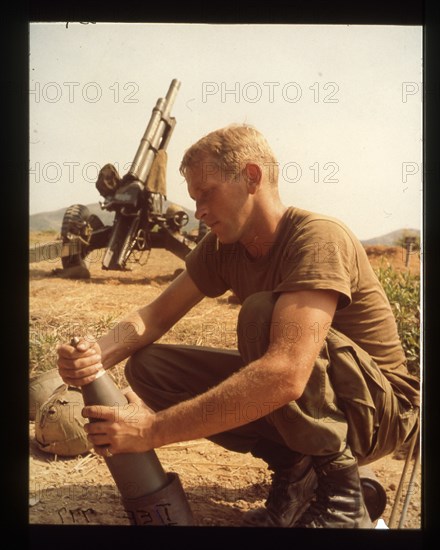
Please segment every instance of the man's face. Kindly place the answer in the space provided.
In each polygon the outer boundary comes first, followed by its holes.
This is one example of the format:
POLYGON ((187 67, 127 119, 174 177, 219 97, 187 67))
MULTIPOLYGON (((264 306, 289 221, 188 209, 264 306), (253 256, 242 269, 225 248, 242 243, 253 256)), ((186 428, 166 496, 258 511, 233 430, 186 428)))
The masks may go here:
POLYGON ((196 202, 196 218, 205 222, 217 236, 219 241, 226 244, 242 240, 249 222, 252 204, 251 198, 241 172, 226 171, 221 169, 212 159, 208 158, 187 170, 186 178, 190 197, 196 202))

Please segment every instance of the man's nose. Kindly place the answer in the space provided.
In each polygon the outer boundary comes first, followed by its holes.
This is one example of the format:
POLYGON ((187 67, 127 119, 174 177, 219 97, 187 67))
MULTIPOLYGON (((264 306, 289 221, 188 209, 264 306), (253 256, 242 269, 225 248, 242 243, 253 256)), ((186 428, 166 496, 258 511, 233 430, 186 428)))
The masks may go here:
POLYGON ((198 203, 196 203, 196 207, 195 216, 197 220, 200 220, 204 218, 207 214, 207 209, 205 205, 198 203))

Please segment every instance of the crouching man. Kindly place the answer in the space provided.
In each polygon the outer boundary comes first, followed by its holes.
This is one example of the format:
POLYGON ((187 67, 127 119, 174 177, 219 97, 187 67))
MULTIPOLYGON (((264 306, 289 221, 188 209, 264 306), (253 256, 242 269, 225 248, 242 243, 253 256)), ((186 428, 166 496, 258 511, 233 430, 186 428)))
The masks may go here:
POLYGON ((116 416, 112 408, 85 407, 84 415, 101 420, 87 425, 88 435, 99 454, 145 451, 175 442, 205 438, 236 452, 249 453, 267 462, 272 474, 272 485, 264 508, 246 513, 244 525, 289 527, 368 528, 372 526, 362 495, 358 465, 370 463, 394 451, 418 430, 419 389, 417 380, 409 376, 391 307, 360 242, 341 221, 291 206, 283 206, 278 193, 278 164, 265 138, 254 128, 236 125, 215 131, 200 139, 185 153, 180 167, 196 205, 196 214, 211 230, 186 259, 186 270, 153 302, 128 315, 121 323, 132 323, 137 337, 129 343, 117 341, 118 326, 95 342, 84 339, 77 350, 66 344, 59 347, 58 370, 66 383, 80 386, 93 380, 100 368, 108 369, 128 357, 125 374, 133 390, 145 405, 136 412, 136 422, 116 416), (218 297, 231 289, 241 303, 237 329, 238 351, 196 346, 158 344, 154 343, 205 296, 218 297), (249 422, 249 406, 254 411, 249 422))

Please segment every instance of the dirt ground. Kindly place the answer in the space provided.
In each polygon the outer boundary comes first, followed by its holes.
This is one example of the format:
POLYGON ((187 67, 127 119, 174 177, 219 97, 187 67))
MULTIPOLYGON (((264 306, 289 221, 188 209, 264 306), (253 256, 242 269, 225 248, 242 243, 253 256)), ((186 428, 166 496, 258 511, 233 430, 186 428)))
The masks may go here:
MULTIPOLYGON (((99 255, 95 255, 91 264, 91 280, 70 280, 52 276, 51 271, 61 266, 59 261, 34 263, 30 265, 30 337, 52 342, 54 347, 74 334, 101 330, 104 325, 118 320, 129 310, 149 302, 172 280, 175 270, 183 267, 183 262, 166 251, 153 250, 146 265, 123 273, 101 271, 99 255)), ((269 488, 270 476, 264 462, 247 455, 230 452, 206 440, 197 440, 164 446, 156 451, 165 470, 178 472, 194 516, 196 526, 240 526, 245 511, 262 506, 269 488)), ((34 437, 35 423, 29 422, 29 524, 129 525, 129 521, 120 501, 118 492, 104 460, 92 451, 80 456, 64 458, 40 451, 34 437)), ((236 345, 234 332, 239 306, 229 302, 227 295, 216 299, 204 299, 160 341, 164 343, 180 343, 232 348, 236 345)), ((404 455, 387 457, 373 464, 372 469, 387 491, 387 507, 382 517, 388 524, 404 464, 404 455)), ((403 527, 417 529, 421 528, 421 473, 419 469, 411 493, 411 498, 403 527)), ((370 259, 375 266, 386 256, 397 269, 405 269, 405 255, 402 249, 386 247, 370 247, 370 259)), ((397 505, 397 521, 399 518, 413 465, 411 461, 405 481, 403 494, 397 505)), ((126 384, 121 364, 114 369, 114 380, 122 387, 126 384)), ((415 253, 411 258, 410 269, 416 273, 419 268, 419 258, 415 253)), ((31 364, 30 375, 38 374, 41 369, 38 362, 31 364)), ((43 240, 44 236, 33 235, 34 240, 43 240)))

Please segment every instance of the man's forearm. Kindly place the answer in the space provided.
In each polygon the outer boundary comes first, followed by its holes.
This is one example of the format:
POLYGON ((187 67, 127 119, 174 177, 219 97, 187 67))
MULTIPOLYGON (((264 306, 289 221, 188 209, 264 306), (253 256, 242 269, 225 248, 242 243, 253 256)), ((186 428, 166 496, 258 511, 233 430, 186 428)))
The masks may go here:
POLYGON ((191 440, 209 436, 241 426, 264 416, 276 409, 299 397, 293 385, 288 383, 292 375, 292 366, 287 367, 283 364, 278 366, 273 364, 268 365, 268 359, 265 357, 251 363, 238 372, 221 383, 217 386, 194 398, 178 404, 156 414, 153 423, 153 441, 156 448, 173 442, 191 440))
POLYGON ((203 295, 190 278, 185 270, 154 301, 127 316, 105 335, 98 339, 98 343, 102 352, 102 365, 107 369, 127 358, 141 348, 153 343, 164 334, 193 307, 202 299, 203 295))
POLYGON ((151 313, 148 306, 130 314, 121 321, 107 333, 97 340, 102 352, 102 363, 105 369, 110 368, 120 362, 129 357, 139 349, 154 342, 162 336, 165 330, 161 330, 157 323, 153 321, 151 313))

